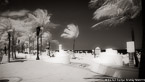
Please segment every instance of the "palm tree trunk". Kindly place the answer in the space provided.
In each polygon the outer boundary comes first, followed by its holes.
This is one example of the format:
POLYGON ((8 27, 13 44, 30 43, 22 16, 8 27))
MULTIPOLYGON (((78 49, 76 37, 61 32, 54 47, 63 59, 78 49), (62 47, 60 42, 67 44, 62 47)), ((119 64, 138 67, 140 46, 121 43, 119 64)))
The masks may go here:
POLYGON ((75 43, 76 39, 74 37, 73 44, 73 57, 71 58, 75 59, 76 58, 75 55, 75 43))
POLYGON ((50 51, 50 47, 51 49, 50 45, 51 47, 50 42, 49 40, 49 56, 51 56, 50 51))
POLYGON ((12 57, 14 60, 14 30, 12 33, 12 57))
POLYGON ((9 42, 8 47, 8 62, 10 62, 10 56, 11 44, 11 37, 10 39, 11 36, 9 32, 8 35, 9 42))
MULTIPOLYGON (((142 41, 142 50, 140 62, 139 71, 139 78, 141 79, 145 79, 145 64, 144 66, 145 60, 145 27, 143 27, 143 32, 142 36, 143 34, 142 41)), ((143 16, 143 20, 144 22, 144 18, 143 16)), ((141 0, 143 1, 145 0, 141 0)), ((142 2, 142 4, 143 4, 143 3, 142 2)), ((144 12, 143 13, 144 15, 144 12)))
POLYGON ((30 55, 30 50, 31 52, 30 47, 30 35, 29 37, 29 44, 28 45, 29 49, 29 53, 30 55))
POLYGON ((33 41, 33 52, 35 48, 34 47, 35 47, 34 44, 34 39, 33 41))
POLYGON ((37 36, 37 55, 36 60, 40 60, 39 55, 39 36, 37 36))
MULTIPOLYGON (((135 67, 138 67, 139 62, 137 56, 136 52, 135 54, 134 52, 133 54, 135 61, 135 67)), ((136 42, 135 41, 134 30, 133 26, 132 25, 131 29, 131 33, 132 41, 136 42)), ((136 47, 136 46, 135 45, 135 47, 136 47)), ((136 48, 135 49, 136 51, 136 48)))
POLYGON ((41 43, 40 48, 40 53, 42 56, 42 35, 41 33, 40 38, 41 43))
POLYGON ((142 46, 142 50, 140 63, 139 72, 139 77, 140 79, 144 79, 145 77, 145 64, 144 66, 145 60, 145 31, 143 30, 144 31, 143 34, 142 46))
POLYGON ((4 50, 6 57, 7 55, 7 48, 5 44, 4 50))

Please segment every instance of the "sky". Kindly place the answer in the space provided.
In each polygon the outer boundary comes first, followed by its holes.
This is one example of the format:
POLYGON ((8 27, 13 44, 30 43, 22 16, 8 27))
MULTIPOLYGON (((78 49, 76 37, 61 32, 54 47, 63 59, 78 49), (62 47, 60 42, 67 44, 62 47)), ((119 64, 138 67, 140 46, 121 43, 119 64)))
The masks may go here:
POLYGON ((65 28, 66 28, 68 24, 73 23, 76 25, 78 25, 80 33, 77 39, 76 40, 76 44, 75 49, 78 50, 91 50, 95 48, 95 47, 99 47, 102 49, 110 48, 117 49, 126 49, 126 43, 127 41, 131 41, 131 27, 133 27, 135 31, 135 43, 136 49, 141 49, 142 41, 142 17, 140 14, 131 24, 130 22, 126 22, 113 28, 107 29, 104 28, 97 30, 91 28, 93 25, 97 23, 97 20, 93 20, 93 13, 95 10, 88 7, 89 1, 91 0, 12 0, 7 10, 11 11, 16 11, 24 9, 28 10, 33 11, 39 8, 41 9, 45 9, 49 12, 48 13, 52 14, 50 21, 56 24, 57 24, 61 25, 59 26, 55 29, 52 29, 51 31, 53 38, 54 39, 59 41, 59 43, 63 45, 63 49, 72 49, 73 44, 73 40, 71 39, 65 39, 60 37, 60 36, 65 28))

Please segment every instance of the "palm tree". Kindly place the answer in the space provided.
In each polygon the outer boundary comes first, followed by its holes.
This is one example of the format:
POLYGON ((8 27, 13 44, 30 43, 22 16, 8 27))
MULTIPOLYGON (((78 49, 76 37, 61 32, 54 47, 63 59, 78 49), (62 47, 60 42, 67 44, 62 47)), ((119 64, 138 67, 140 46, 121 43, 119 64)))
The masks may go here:
MULTIPOLYGON (((119 24, 129 20, 129 21, 133 21, 134 18, 138 16, 136 15, 139 15, 140 11, 141 13, 142 7, 141 0, 91 0, 90 3, 90 5, 89 6, 94 8, 95 7, 97 8, 95 12, 94 11, 94 15, 93 19, 101 21, 92 26, 92 28, 102 28, 102 26, 106 26, 108 27, 115 26, 119 24)), ((143 67, 141 66, 143 66, 142 61, 144 59, 140 58, 142 59, 140 65, 140 72, 141 76, 142 75, 144 74, 141 74, 142 72, 141 73, 143 67)), ((132 39, 134 42, 134 31, 132 26, 132 39)), ((137 60, 136 56, 135 54, 136 63, 138 63, 137 60)), ((144 57, 145 54, 140 55, 143 57, 144 57)))
MULTIPOLYGON (((8 62, 10 62, 10 45, 11 47, 10 42, 11 44, 10 35, 11 25, 10 20, 4 17, 0 17, 0 28, 1 40, 5 40, 4 39, 4 37, 8 37, 9 41, 8 46, 9 47, 8 50, 8 62)), ((5 41, 3 41, 3 42, 4 42, 5 41)))
MULTIPOLYGON (((10 18, 2 17, 0 19, 0 31, 1 35, 6 34, 4 33, 9 33, 10 29, 11 30, 11 34, 9 34, 12 38, 12 57, 14 57, 13 55, 15 51, 15 47, 17 39, 18 36, 19 38, 18 33, 22 33, 20 34, 27 32, 28 33, 31 28, 26 25, 29 25, 29 23, 28 23, 23 20, 15 20, 10 18)), ((16 59, 16 54, 15 56, 16 59)))
MULTIPOLYGON (((71 39, 73 39, 73 52, 74 52, 75 46, 75 42, 77 37, 78 37, 79 33, 79 29, 77 25, 72 24, 68 24, 67 27, 66 29, 65 27, 63 34, 62 32, 61 37, 71 39)), ((73 53, 73 58, 76 58, 74 54, 75 53, 73 53)))
MULTIPOLYGON (((45 10, 41 9, 37 9, 32 13, 28 13, 28 19, 29 19, 34 22, 32 23, 35 23, 35 25, 34 27, 40 26, 43 27, 48 23, 50 22, 51 13, 50 15, 49 13, 48 15, 47 10, 43 9, 45 10)), ((33 24, 33 25, 34 25, 34 24, 33 24)))
MULTIPOLYGON (((41 29, 40 37, 41 39, 40 41, 41 45, 41 49, 42 51, 42 37, 43 33, 46 29, 46 26, 49 22, 50 24, 50 16, 51 18, 50 14, 47 13, 47 10, 43 9, 45 10, 41 9, 36 9, 33 13, 29 13, 28 15, 28 19, 30 19, 31 20, 33 24, 31 25, 35 25, 32 27, 37 28, 35 27, 40 27, 41 29), (43 30, 42 31, 42 29, 43 29, 43 30)), ((48 30, 47 29, 47 31, 48 31, 48 30)))
POLYGON ((47 10, 45 9, 37 9, 33 12, 28 14, 28 18, 27 21, 31 21, 33 29, 36 29, 36 27, 40 27, 41 29, 40 38, 41 36, 40 40, 41 38, 40 43, 41 41, 41 49, 42 47, 43 42, 42 44, 43 41, 42 40, 42 36, 44 32, 46 32, 50 31, 51 28, 55 28, 60 25, 56 24, 55 24, 51 22, 50 21, 51 14, 48 14, 47 10))

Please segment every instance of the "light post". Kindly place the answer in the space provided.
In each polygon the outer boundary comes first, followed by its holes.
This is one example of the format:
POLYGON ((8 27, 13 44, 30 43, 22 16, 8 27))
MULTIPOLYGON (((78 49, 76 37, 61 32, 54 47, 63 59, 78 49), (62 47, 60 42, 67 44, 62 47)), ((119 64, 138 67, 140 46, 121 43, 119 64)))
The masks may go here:
POLYGON ((12 30, 9 30, 8 33, 8 38, 9 42, 8 47, 8 62, 10 62, 10 52, 11 48, 10 50, 11 42, 11 34, 12 30))
POLYGON ((39 55, 39 37, 40 31, 40 27, 37 27, 36 29, 37 41, 37 55, 36 60, 40 60, 39 55))

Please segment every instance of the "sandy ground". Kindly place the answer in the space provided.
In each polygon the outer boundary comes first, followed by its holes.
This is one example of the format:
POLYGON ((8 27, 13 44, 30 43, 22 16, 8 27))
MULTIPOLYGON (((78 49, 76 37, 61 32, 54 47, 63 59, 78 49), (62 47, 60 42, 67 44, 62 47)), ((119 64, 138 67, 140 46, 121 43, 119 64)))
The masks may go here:
MULTIPOLYGON (((87 56, 86 56, 83 55, 76 59, 71 59, 71 63, 69 64, 61 64, 45 62, 41 60, 28 60, 22 59, 16 60, 10 63, 6 62, 7 58, 6 55, 3 60, 3 64, 0 64, 0 82, 88 82, 103 81, 107 78, 111 78, 112 77, 105 76, 92 72, 87 68, 89 64, 87 64, 89 60, 87 56)), ((92 56, 88 56, 91 57, 92 59, 92 56)))

